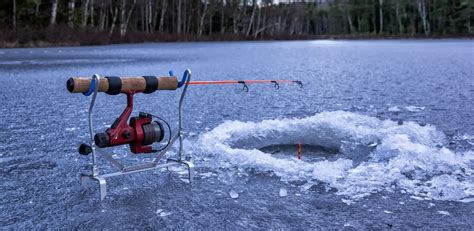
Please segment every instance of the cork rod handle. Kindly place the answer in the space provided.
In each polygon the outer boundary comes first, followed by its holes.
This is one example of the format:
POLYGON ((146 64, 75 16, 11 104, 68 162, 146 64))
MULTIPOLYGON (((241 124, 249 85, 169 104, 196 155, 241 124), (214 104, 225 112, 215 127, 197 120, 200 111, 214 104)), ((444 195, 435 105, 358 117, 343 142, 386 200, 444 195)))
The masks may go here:
MULTIPOLYGON (((157 90, 176 90, 178 87, 178 80, 175 76, 169 77, 143 76, 145 77, 105 77, 100 79, 99 92, 105 92, 112 95, 118 94, 118 93, 131 91, 147 93, 151 93, 157 90)), ((70 93, 85 93, 89 91, 90 86, 91 82, 91 78, 81 77, 72 77, 67 80, 66 87, 70 93)))

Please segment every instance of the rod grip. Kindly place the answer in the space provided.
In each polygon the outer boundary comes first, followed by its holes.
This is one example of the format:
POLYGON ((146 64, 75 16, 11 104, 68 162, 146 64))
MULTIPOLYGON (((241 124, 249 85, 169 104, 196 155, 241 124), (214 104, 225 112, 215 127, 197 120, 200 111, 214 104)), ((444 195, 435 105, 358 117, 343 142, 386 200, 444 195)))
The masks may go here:
MULTIPOLYGON (((168 77, 158 77, 154 76, 136 77, 116 77, 108 76, 101 78, 100 77, 99 92, 105 92, 113 95, 122 92, 134 91, 137 92, 151 93, 157 90, 176 90, 178 87, 178 81, 176 76, 168 77)), ((88 93, 92 79, 85 77, 72 77, 67 80, 66 85, 67 88, 70 93, 88 93)))

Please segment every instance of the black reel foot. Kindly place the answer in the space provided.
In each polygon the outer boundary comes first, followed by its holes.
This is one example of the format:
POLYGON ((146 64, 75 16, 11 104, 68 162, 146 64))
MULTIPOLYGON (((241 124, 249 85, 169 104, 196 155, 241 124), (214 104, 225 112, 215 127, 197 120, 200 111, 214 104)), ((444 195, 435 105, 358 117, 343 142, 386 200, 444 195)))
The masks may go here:
POLYGON ((87 155, 91 153, 92 152, 92 148, 88 145, 83 143, 79 146, 79 153, 82 155, 87 155))

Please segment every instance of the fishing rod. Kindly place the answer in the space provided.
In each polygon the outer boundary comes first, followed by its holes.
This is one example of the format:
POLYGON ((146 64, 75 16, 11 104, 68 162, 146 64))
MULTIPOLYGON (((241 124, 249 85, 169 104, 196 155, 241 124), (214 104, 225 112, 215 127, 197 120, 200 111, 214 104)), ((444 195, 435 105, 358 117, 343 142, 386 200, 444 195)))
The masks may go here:
MULTIPOLYGON (((163 77, 153 76, 125 77, 109 76, 101 77, 96 74, 92 78, 80 77, 70 77, 66 83, 67 90, 71 93, 81 93, 87 96, 92 95, 88 113, 88 121, 90 138, 88 143, 82 143, 79 147, 79 154, 84 155, 92 154, 92 174, 81 174, 81 182, 85 187, 87 180, 93 180, 99 183, 101 201, 106 197, 106 178, 149 170, 177 165, 185 165, 188 170, 188 179, 191 184, 194 173, 194 166, 191 160, 183 158, 183 143, 184 135, 182 131, 182 111, 183 101, 187 90, 190 85, 242 84, 244 91, 249 92, 248 84, 259 84, 272 83, 276 89, 280 89, 280 84, 287 83, 296 83, 300 88, 304 87, 300 80, 229 80, 207 81, 191 81, 191 72, 188 68, 184 73, 181 81, 170 71, 170 76, 163 77), (178 106, 178 130, 173 136, 171 127, 168 122, 159 116, 144 112, 139 112, 138 116, 130 117, 133 111, 134 95, 138 93, 150 94, 158 91, 179 89, 183 87, 178 106), (104 92, 109 95, 125 94, 127 99, 127 105, 119 117, 105 131, 94 134, 93 123, 93 110, 98 92, 104 92), (133 154, 155 154, 151 162, 127 166, 123 165, 119 160, 115 158, 113 153, 107 152, 103 149, 128 144, 133 154), (99 174, 98 155, 119 170, 115 172, 99 174), (158 164, 161 159, 170 149, 176 141, 179 141, 178 157, 167 159, 166 164, 158 164), (168 136, 166 144, 157 149, 152 144, 162 142, 165 136, 168 136)), ((164 101, 163 105, 170 105, 164 101)))
MULTIPOLYGON (((178 82, 177 77, 173 76, 167 77, 147 76, 135 77, 117 77, 121 79, 119 80, 115 77, 108 76, 101 80, 100 85, 99 92, 106 92, 107 94, 114 95, 120 93, 125 93, 122 91, 134 91, 137 93, 142 92, 146 94, 152 93, 157 90, 175 90, 182 87, 184 85, 213 85, 236 84, 242 84, 245 92, 249 92, 248 84, 257 84, 272 83, 276 89, 280 89, 280 83, 296 83, 301 89, 303 86, 302 82, 298 80, 228 80, 206 81, 187 81, 188 72, 185 72, 185 74, 180 82, 178 82), (119 89, 118 82, 120 81, 121 88, 119 89), (109 87, 109 81, 113 82, 109 87)), ((67 89, 72 93, 82 93, 89 96, 92 92, 91 84, 91 79, 82 77, 72 77, 67 82, 67 89)), ((174 75, 171 71, 169 75, 174 75)))

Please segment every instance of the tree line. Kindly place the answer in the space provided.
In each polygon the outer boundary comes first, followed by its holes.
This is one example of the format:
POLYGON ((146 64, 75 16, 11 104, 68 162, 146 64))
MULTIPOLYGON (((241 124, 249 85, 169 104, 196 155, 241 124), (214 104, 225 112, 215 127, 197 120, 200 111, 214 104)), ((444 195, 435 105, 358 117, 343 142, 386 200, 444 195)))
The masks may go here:
POLYGON ((400 36, 473 35, 473 20, 474 0, 301 0, 158 0, 6 0, 0 2, 0 30, 39 30, 57 27, 69 30, 79 31, 83 30, 100 32, 102 36, 106 34, 109 39, 113 37, 125 37, 129 32, 145 34, 168 34, 177 37, 216 37, 228 35, 249 39, 267 39, 280 36, 292 37, 305 36, 348 35, 356 37, 360 35, 379 36, 400 36))

